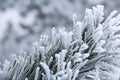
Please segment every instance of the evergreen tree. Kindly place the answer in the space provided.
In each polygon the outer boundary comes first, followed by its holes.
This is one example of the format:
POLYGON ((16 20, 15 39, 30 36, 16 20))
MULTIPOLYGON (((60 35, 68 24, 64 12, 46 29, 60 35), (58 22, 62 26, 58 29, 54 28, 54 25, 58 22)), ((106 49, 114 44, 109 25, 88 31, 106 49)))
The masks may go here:
POLYGON ((119 80, 120 74, 120 33, 119 35, 120 27, 119 29, 120 21, 120 17, 119 13, 117 16, 117 11, 113 11, 108 17, 106 20, 104 17, 104 7, 100 5, 96 6, 98 7, 94 7, 91 9, 86 9, 85 16, 83 20, 84 21, 79 21, 77 18, 76 14, 73 14, 73 23, 74 27, 72 31, 66 31, 65 28, 61 28, 57 31, 54 27, 52 30, 51 40, 49 40, 49 36, 45 35, 41 35, 39 41, 35 42, 33 48, 33 52, 29 53, 29 54, 26 52, 22 52, 23 55, 21 56, 12 55, 11 61, 6 60, 4 64, 1 64, 0 75, 0 80, 119 80))

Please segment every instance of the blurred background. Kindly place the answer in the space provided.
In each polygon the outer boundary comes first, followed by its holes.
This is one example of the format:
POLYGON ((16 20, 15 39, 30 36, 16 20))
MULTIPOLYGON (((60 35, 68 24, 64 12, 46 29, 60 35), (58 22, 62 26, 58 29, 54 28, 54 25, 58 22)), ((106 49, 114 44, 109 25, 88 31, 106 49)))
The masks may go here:
POLYGON ((80 20, 82 20, 84 15, 85 9, 88 8, 92 8, 92 6, 96 6, 97 4, 101 4, 105 6, 105 15, 108 15, 113 9, 120 11, 120 1, 118 0, 0 0, 0 61, 2 61, 6 59, 9 59, 11 54, 15 54, 14 53, 19 55, 21 50, 27 51, 31 51, 32 46, 35 41, 39 40, 40 35, 43 34, 48 34, 51 32, 51 28, 54 27, 58 28, 61 27, 67 27, 68 31, 69 30, 73 27, 72 20, 72 14, 75 13, 77 14, 80 20))

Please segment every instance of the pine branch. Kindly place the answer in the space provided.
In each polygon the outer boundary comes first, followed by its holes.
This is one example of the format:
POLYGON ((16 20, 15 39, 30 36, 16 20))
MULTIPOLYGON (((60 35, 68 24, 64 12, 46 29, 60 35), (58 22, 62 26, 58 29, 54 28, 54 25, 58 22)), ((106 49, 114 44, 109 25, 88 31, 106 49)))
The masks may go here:
POLYGON ((120 22, 120 15, 115 14, 118 12, 114 11, 113 11, 107 19, 104 19, 104 7, 100 5, 96 6, 98 7, 94 7, 91 9, 86 9, 85 16, 83 20, 84 21, 79 21, 77 18, 76 14, 73 15, 73 23, 74 27, 72 31, 68 32, 63 28, 58 29, 60 30, 56 30, 54 27, 52 30, 52 37, 51 35, 52 40, 50 41, 48 36, 46 35, 41 35, 39 41, 35 42, 33 48, 33 52, 30 53, 22 52, 23 56, 19 56, 13 55, 10 62, 6 60, 4 64, 1 64, 0 73, 0 80, 119 80, 120 74, 119 76, 120 70, 120 64, 119 66, 120 60, 120 40, 120 36, 119 32, 120 30, 119 26, 120 22))

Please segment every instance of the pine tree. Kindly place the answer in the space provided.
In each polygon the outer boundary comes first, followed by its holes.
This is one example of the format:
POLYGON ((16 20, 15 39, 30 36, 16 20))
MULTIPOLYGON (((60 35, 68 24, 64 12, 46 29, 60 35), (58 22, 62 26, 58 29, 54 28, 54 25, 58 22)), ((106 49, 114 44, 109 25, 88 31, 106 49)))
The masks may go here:
POLYGON ((83 20, 84 21, 79 21, 77 18, 76 14, 73 14, 73 25, 74 27, 72 31, 66 31, 65 28, 61 28, 57 31, 54 27, 52 30, 51 40, 50 41, 49 36, 45 35, 41 35, 39 41, 35 42, 33 48, 33 52, 29 53, 25 52, 22 52, 22 56, 12 55, 11 61, 6 60, 4 64, 1 64, 0 75, 0 80, 119 80, 120 72, 120 39, 119 41, 120 33, 119 35, 120 27, 119 29, 120 21, 120 17, 119 13, 117 16, 117 11, 113 11, 108 17, 106 20, 104 17, 104 7, 100 5, 96 6, 98 7, 94 7, 91 9, 86 9, 85 16, 83 20))

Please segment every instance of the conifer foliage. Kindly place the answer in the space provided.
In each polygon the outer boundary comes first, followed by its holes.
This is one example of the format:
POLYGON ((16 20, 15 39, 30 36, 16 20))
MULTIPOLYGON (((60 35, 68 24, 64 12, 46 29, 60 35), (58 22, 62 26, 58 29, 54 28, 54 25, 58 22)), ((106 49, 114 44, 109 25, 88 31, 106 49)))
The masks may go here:
POLYGON ((22 52, 22 56, 12 55, 11 61, 5 60, 5 64, 1 64, 0 73, 0 80, 119 80, 120 74, 120 27, 119 29, 120 21, 120 15, 115 11, 111 12, 111 13, 106 20, 104 17, 104 7, 100 5, 96 6, 91 9, 86 9, 85 16, 83 20, 84 21, 79 21, 77 18, 76 14, 73 14, 73 25, 74 27, 72 31, 66 31, 65 28, 61 28, 57 31, 54 27, 52 30, 52 34, 50 37, 46 35, 41 35, 39 41, 35 42, 33 48, 33 52, 29 53, 25 52, 22 52))

